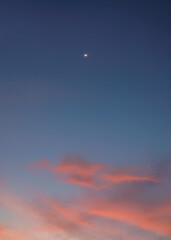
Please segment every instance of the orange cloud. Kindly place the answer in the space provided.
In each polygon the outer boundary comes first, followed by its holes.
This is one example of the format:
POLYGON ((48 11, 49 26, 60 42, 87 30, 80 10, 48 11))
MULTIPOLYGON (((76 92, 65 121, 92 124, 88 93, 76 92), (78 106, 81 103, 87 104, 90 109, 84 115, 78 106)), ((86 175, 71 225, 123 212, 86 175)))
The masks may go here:
MULTIPOLYGON (((77 230, 78 227, 88 228, 92 228, 88 221, 86 219, 86 214, 82 215, 80 211, 75 206, 71 206, 64 202, 58 199, 54 199, 46 196, 40 197, 36 197, 35 201, 29 201, 23 197, 5 192, 1 192, 0 197, 0 203, 1 207, 11 215, 15 220, 13 228, 7 229, 9 228, 0 227, 0 232, 5 236, 11 237, 13 234, 13 238, 8 239, 15 239, 19 240, 20 238, 15 237, 21 232, 24 237, 24 231, 28 238, 30 234, 33 236, 43 235, 47 235, 48 240, 48 235, 46 234, 57 233, 64 231, 77 230)), ((27 239, 35 239, 34 237, 27 239)), ((4 237, 3 240, 7 238, 4 237)))
POLYGON ((52 172, 53 173, 57 174, 59 180, 65 183, 80 185, 92 188, 97 189, 102 187, 98 181, 98 179, 96 176, 99 170, 100 170, 104 167, 100 164, 96 164, 86 161, 83 159, 79 157, 75 156, 71 156, 61 160, 59 164, 55 165, 52 165, 45 159, 38 161, 40 162, 29 164, 28 168, 33 169, 45 169, 52 172))
MULTIPOLYGON (((0 201, 1 206, 12 214, 16 215, 15 221, 19 221, 18 228, 8 229, 0 228, 1 229, 2 240, 12 239, 13 240, 18 240, 22 239, 27 240, 32 240, 41 238, 46 239, 57 239, 49 236, 56 234, 63 232, 69 237, 79 236, 78 239, 83 239, 83 235, 92 239, 96 236, 100 235, 104 237, 117 236, 125 240, 135 239, 131 236, 135 236, 135 232, 140 229, 149 230, 154 233, 165 236, 169 236, 170 232, 170 227, 171 221, 170 217, 171 209, 171 205, 169 201, 166 203, 162 202, 151 204, 151 202, 145 201, 136 201, 134 194, 131 198, 121 197, 110 197, 111 191, 109 189, 104 198, 99 197, 98 195, 84 196, 84 198, 67 199, 67 201, 47 196, 37 196, 35 200, 29 201, 20 196, 1 192, 0 201), (103 219, 110 219, 113 221, 109 230, 108 223, 103 223, 103 219), (129 233, 129 236, 123 233, 123 229, 129 233)), ((135 240, 144 239, 140 236, 136 236, 135 240)))
POLYGON ((64 159, 63 159, 56 165, 52 165, 45 159, 40 160, 39 162, 30 164, 28 168, 35 169, 44 169, 56 174, 58 175, 58 180, 64 183, 79 185, 95 189, 101 189, 110 187, 112 184, 116 184, 126 182, 154 182, 159 183, 159 180, 153 176, 148 175, 144 173, 139 174, 139 171, 143 169, 138 168, 128 167, 120 167, 120 168, 112 166, 106 166, 101 164, 88 162, 81 158, 76 156, 70 156, 64 159))
MULTIPOLYGON (((45 219, 47 224, 51 223, 55 225, 55 231, 57 226, 57 229, 68 230, 80 227, 92 228, 92 227, 87 220, 87 214, 85 213, 74 204, 72 203, 69 204, 58 199, 51 198, 46 196, 45 196, 38 200, 40 200, 41 204, 43 203, 45 207, 48 211, 48 223, 46 217, 45 219), (53 215, 51 214, 52 212, 53 214, 53 215), (56 216, 56 218, 53 217, 56 216)), ((39 212, 43 218, 44 214, 44 209, 40 208, 42 210, 39 212)), ((45 216, 47 217, 47 213, 45 216)))
POLYGON ((159 181, 154 177, 152 176, 145 176, 147 177, 135 175, 127 173, 118 172, 116 173, 105 173, 101 175, 102 179, 105 179, 103 180, 108 181, 112 183, 129 182, 139 182, 143 181, 154 182, 161 182, 159 181))
MULTIPOLYGON (((128 224, 129 228, 135 227, 161 235, 168 237, 171 233, 170 229, 171 223, 170 213, 171 211, 171 204, 164 203, 164 202, 152 205, 150 202, 137 202, 133 199, 126 199, 122 198, 118 199, 116 198, 110 199, 108 196, 104 199, 97 197, 88 197, 81 201, 79 200, 67 202, 61 201, 58 199, 45 196, 39 199, 40 203, 35 209, 39 214, 44 223, 43 227, 39 231, 58 231, 62 230, 66 232, 76 232, 82 229, 85 231, 92 231, 95 233, 93 234, 102 233, 100 234, 107 233, 105 224, 102 226, 98 225, 102 218, 111 219, 118 222, 128 224)), ((119 224, 120 228, 118 232, 114 227, 110 229, 110 234, 114 235, 119 234, 123 231, 123 227, 119 224)), ((125 239, 127 239, 125 235, 125 239)))
POLYGON ((8 212, 9 220, 2 221, 0 228, 0 240, 24 240, 49 239, 54 240, 60 238, 60 234, 64 235, 64 238, 73 238, 77 240, 82 239, 99 240, 103 238, 114 239, 133 240, 131 239, 141 240, 145 239, 152 240, 162 236, 166 237, 170 236, 171 217, 171 206, 167 186, 165 190, 164 187, 169 185, 163 181, 161 184, 152 184, 148 182, 158 182, 157 178, 145 173, 144 169, 140 169, 129 167, 122 167, 118 168, 110 166, 105 166, 101 164, 91 163, 77 157, 69 157, 54 165, 50 164, 48 160, 44 159, 36 163, 28 165, 30 169, 44 169, 58 176, 59 180, 66 183, 71 183, 92 188, 92 191, 85 191, 85 195, 79 194, 63 200, 56 197, 40 195, 31 193, 28 199, 22 195, 10 192, 8 188, 0 189, 0 205, 4 212, 8 212), (144 183, 124 184, 119 185, 120 182, 140 182, 144 183), (102 189, 99 191, 94 191, 94 189, 102 189), (5 228, 2 226, 10 226, 10 228, 5 228), (157 189, 157 194, 154 190, 157 189))
POLYGON ((144 203, 140 203, 133 200, 123 199, 109 199, 91 198, 89 202, 82 205, 85 211, 86 212, 95 216, 99 217, 103 217, 116 220, 127 223, 131 225, 139 227, 146 230, 149 230, 155 233, 163 235, 167 237, 171 235, 171 214, 170 216, 171 208, 171 204, 159 203, 161 204, 155 204, 152 207, 148 202, 144 203))
MULTIPOLYGON (((62 230, 66 232, 75 231, 92 231, 96 235, 105 233, 106 225, 100 225, 101 222, 108 220, 115 222, 122 227, 117 227, 118 231, 112 227, 107 234, 125 239, 132 239, 122 235, 122 230, 125 225, 133 231, 129 234, 134 237, 134 230, 142 231, 160 236, 161 235, 167 237, 171 234, 170 228, 171 224, 171 206, 168 193, 162 196, 165 182, 161 182, 161 184, 150 184, 160 182, 155 175, 153 177, 149 172, 147 175, 147 170, 142 168, 105 166, 105 165, 88 162, 78 157, 69 157, 62 160, 56 165, 51 165, 47 160, 41 161, 35 164, 35 168, 43 168, 48 170, 52 173, 57 175, 59 180, 65 183, 70 183, 96 189, 101 189, 101 191, 91 191, 91 197, 86 195, 82 199, 63 201, 62 202, 55 198, 45 197, 39 199, 39 203, 35 208, 35 212, 37 212, 44 223, 41 227, 40 231, 58 231, 62 230), (134 182, 135 184, 120 185, 118 184, 127 182, 134 182), (155 197, 157 188, 158 193, 162 192, 160 196, 155 197), (141 184, 138 182, 144 182, 141 184)), ((140 239, 140 237, 136 237, 135 239, 140 239)))
POLYGON ((60 180, 67 183, 79 185, 96 189, 104 188, 103 187, 99 181, 98 176, 97 176, 99 171, 103 169, 104 167, 103 165, 89 162, 81 158, 76 156, 77 157, 68 157, 60 162, 59 164, 53 167, 53 171, 58 174, 60 180))

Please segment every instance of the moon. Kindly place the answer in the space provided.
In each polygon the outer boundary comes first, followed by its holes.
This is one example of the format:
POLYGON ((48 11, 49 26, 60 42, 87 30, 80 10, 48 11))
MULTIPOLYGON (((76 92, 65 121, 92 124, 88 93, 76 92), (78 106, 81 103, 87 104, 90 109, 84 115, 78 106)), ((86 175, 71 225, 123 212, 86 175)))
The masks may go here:
POLYGON ((84 53, 83 55, 85 59, 86 58, 88 57, 88 53, 84 53))

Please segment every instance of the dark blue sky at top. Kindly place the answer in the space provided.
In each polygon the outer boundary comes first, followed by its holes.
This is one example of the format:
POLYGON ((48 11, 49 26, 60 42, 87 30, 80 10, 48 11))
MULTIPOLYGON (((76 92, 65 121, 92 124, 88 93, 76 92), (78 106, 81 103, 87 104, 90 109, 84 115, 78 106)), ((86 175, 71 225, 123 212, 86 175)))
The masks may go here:
POLYGON ((137 165, 141 162, 170 155, 171 135, 171 93, 171 71, 170 67, 171 59, 171 5, 170 1, 87 1, 6 1, 0 1, 0 131, 0 157, 4 167, 9 166, 11 161, 15 161, 16 165, 44 157, 54 159, 67 154, 74 153, 92 160, 112 162, 118 164, 137 165), (83 58, 84 51, 90 55, 87 59, 83 58))

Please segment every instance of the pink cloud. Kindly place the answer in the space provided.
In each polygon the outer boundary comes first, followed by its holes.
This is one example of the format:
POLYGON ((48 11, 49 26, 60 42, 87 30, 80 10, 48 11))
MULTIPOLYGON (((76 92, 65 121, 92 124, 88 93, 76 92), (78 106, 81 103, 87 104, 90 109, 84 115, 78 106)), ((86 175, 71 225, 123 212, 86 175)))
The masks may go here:
POLYGON ((95 189, 100 189, 107 188, 114 184, 117 184, 127 182, 152 182, 159 183, 160 181, 156 178, 146 173, 143 169, 139 168, 127 167, 120 167, 120 168, 113 166, 109 166, 97 163, 92 163, 81 158, 76 156, 70 156, 61 160, 59 164, 53 165, 47 160, 43 159, 38 162, 33 163, 28 165, 30 169, 44 169, 52 173, 57 175, 59 181, 65 183, 78 185, 95 189), (141 174, 139 173, 141 169, 141 174))
POLYGON ((79 157, 75 156, 71 156, 61 160, 59 164, 55 165, 51 165, 46 159, 43 159, 38 162, 30 164, 27 166, 31 169, 44 169, 51 172, 52 173, 57 175, 59 181, 66 183, 79 185, 96 189, 103 187, 104 186, 101 186, 96 176, 98 173, 104 166, 100 164, 96 164, 86 161, 83 159, 79 157))
MULTIPOLYGON (((4 240, 8 239, 17 240, 23 239, 26 240, 33 240, 38 238, 35 236, 41 236, 45 239, 51 239, 49 236, 63 232, 69 237, 79 236, 78 240, 84 236, 94 239, 92 236, 97 236, 109 237, 110 235, 114 237, 121 237, 125 240, 131 239, 131 236, 135 236, 135 230, 142 231, 141 229, 145 230, 145 237, 149 230, 150 232, 168 237, 170 233, 171 215, 171 204, 167 201, 155 202, 152 205, 150 201, 138 201, 135 197, 136 191, 132 196, 132 193, 126 197, 121 196, 120 198, 111 195, 113 189, 109 189, 106 193, 103 198, 95 194, 91 195, 92 196, 87 195, 77 198, 77 197, 65 200, 47 196, 32 196, 36 200, 28 200, 18 195, 5 192, 1 192, 0 199, 0 203, 4 210, 8 211, 16 216, 15 221, 19 221, 19 229, 14 227, 10 229, 0 228, 4 240), (111 228, 108 228, 109 224, 104 222, 105 218, 111 220, 111 228), (123 234, 124 229, 128 232, 129 230, 129 236, 123 234)), ((136 239, 142 239, 141 236, 136 235, 136 239)))
POLYGON ((83 208, 86 213, 98 217, 102 217, 120 221, 143 229, 152 231, 152 232, 166 236, 166 237, 171 236, 171 220, 170 216, 171 210, 171 204, 162 203, 158 204, 154 204, 154 207, 147 203, 141 203, 125 199, 120 199, 110 198, 106 199, 98 198, 91 198, 88 202, 86 199, 86 203, 82 205, 83 208))
POLYGON ((106 181, 113 183, 130 182, 139 182, 143 181, 152 182, 161 182, 154 177, 152 176, 140 176, 128 173, 121 172, 117 172, 115 173, 106 173, 102 174, 102 176, 100 177, 106 181))
POLYGON ((60 161, 57 165, 52 165, 49 161, 45 159, 30 165, 31 169, 44 169, 57 176, 59 181, 66 183, 71 183, 77 185, 85 186, 92 189, 92 191, 88 191, 89 195, 80 195, 63 200, 47 196, 39 196, 36 201, 29 205, 25 204, 27 210, 25 215, 31 217, 32 223, 36 223, 36 232, 44 234, 59 233, 63 231, 70 236, 77 234, 82 238, 82 236, 90 233, 96 236, 100 233, 104 238, 109 236, 121 238, 125 240, 132 239, 142 239, 143 234, 151 237, 145 238, 151 240, 155 236, 159 236, 169 237, 171 233, 170 229, 171 223, 171 213, 170 196, 167 192, 167 185, 164 181, 160 182, 155 175, 155 170, 153 176, 150 171, 144 168, 122 167, 106 166, 101 164, 88 162, 78 157, 69 157, 60 161), (106 222, 111 221, 113 227, 109 229, 106 222), (123 229, 129 232, 129 236, 123 235, 123 229), (141 237, 134 232, 142 232, 141 237), (94 189, 99 189, 99 191, 94 191, 94 189), (157 189, 157 196, 155 190, 157 189), (160 191, 162 194, 159 196, 160 191))

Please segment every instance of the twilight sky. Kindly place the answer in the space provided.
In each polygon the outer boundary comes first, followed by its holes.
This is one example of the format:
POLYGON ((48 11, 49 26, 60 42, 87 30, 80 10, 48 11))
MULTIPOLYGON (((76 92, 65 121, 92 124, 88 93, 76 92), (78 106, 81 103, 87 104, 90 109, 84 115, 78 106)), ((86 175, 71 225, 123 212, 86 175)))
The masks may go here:
POLYGON ((171 195, 170 191, 171 177, 171 44, 171 0, 115 0, 111 1, 33 0, 16 1, 0 0, 0 7, 0 240, 88 240, 114 240, 169 240, 171 236, 171 195), (87 58, 83 57, 85 53, 89 54, 87 58))

